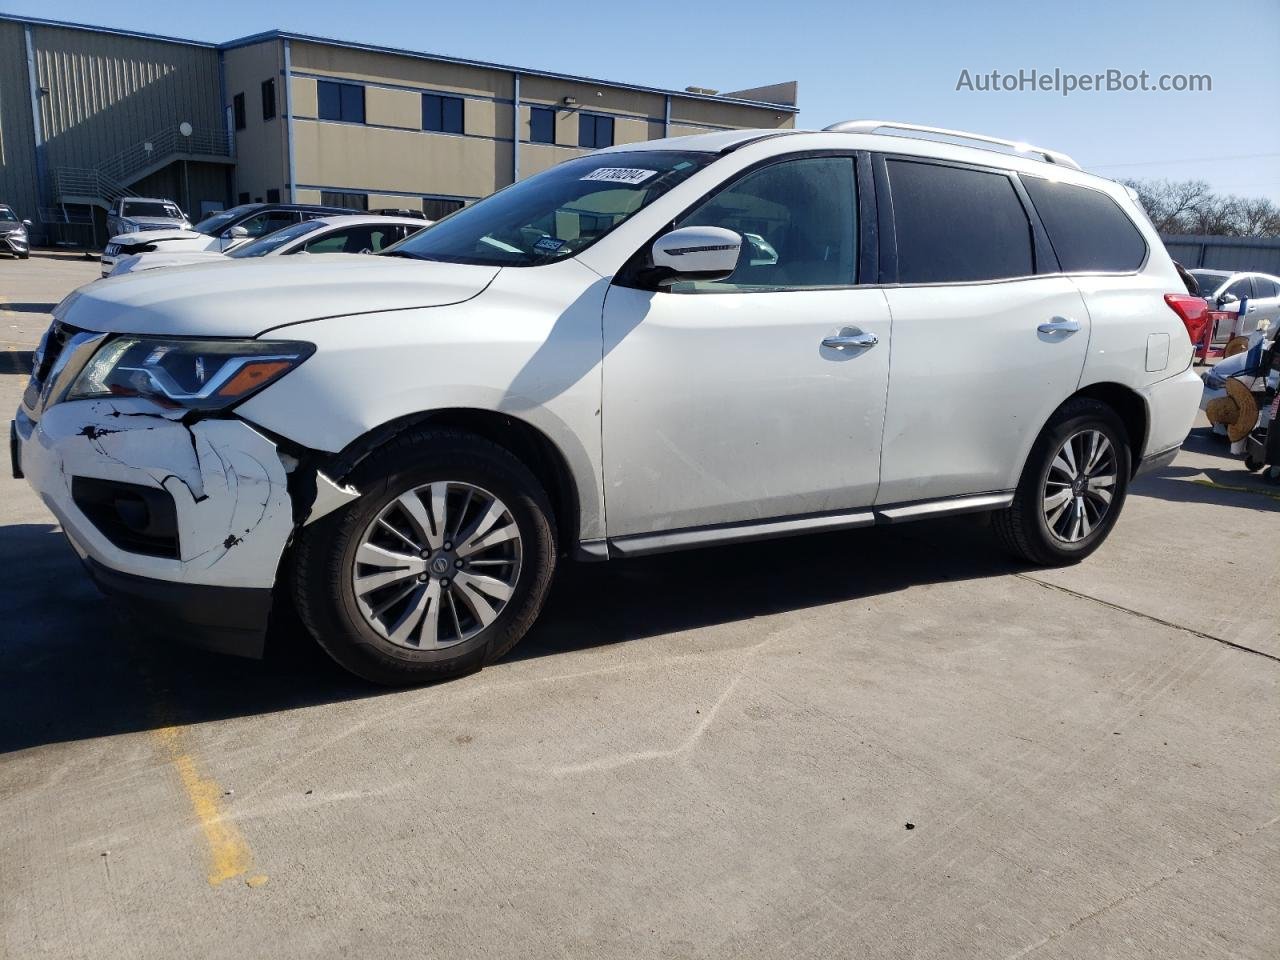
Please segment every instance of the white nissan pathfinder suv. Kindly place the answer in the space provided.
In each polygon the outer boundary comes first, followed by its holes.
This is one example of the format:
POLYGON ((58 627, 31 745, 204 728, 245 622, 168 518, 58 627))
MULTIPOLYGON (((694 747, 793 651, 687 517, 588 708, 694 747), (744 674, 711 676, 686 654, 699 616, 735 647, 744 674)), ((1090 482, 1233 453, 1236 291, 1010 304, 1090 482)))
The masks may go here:
POLYGON ((1202 392, 1185 323, 1202 323, 1207 302, 1189 295, 1155 231, 1125 189, 1048 150, 907 125, 858 120, 821 131, 732 131, 622 146, 570 160, 472 205, 375 257, 292 257, 168 269, 102 281, 75 291, 56 307, 13 429, 14 472, 26 473, 98 583, 180 638, 239 653, 260 653, 271 607, 292 605, 323 648, 352 672, 381 683, 405 683, 458 674, 502 657, 534 623, 560 556, 594 560, 987 510, 1006 545, 1034 564, 1065 564, 1086 558, 1113 529, 1136 471, 1171 459, 1188 432, 1202 392))

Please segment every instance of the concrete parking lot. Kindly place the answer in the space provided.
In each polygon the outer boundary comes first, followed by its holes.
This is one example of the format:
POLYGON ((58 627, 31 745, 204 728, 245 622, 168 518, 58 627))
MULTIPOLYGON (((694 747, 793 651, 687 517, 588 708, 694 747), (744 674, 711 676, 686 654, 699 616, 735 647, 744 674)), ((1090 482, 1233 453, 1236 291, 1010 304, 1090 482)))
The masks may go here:
MULTIPOLYGON (((1111 540, 1083 565, 1055 571, 1011 563, 971 518, 563 569, 543 619, 509 658, 477 675, 434 687, 390 692, 351 680, 299 635, 283 633, 264 663, 222 658, 141 637, 95 593, 38 497, 4 470, 0 493, 0 957, 320 957, 1275 957, 1280 938, 1280 689, 1280 488, 1258 482, 1199 428, 1173 466, 1136 484, 1111 540)), ((26 264, 0 259, 0 406, 16 407, 30 355, 54 302, 98 273, 94 261, 37 254, 26 264)))

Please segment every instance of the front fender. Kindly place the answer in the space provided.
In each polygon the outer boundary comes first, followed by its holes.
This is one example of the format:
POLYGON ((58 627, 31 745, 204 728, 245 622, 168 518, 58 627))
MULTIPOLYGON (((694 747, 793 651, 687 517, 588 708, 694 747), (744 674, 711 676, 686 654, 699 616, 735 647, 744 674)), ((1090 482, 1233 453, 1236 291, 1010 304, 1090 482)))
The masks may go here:
POLYGON ((445 307, 390 311, 301 323, 272 331, 272 335, 315 343, 317 350, 303 365, 237 409, 242 417, 305 448, 334 454, 384 424, 423 413, 460 408, 495 412, 523 422, 544 434, 560 451, 575 483, 580 512, 579 539, 604 537, 603 478, 600 449, 602 310, 607 281, 572 260, 546 267, 502 271, 485 293, 466 303, 445 307))

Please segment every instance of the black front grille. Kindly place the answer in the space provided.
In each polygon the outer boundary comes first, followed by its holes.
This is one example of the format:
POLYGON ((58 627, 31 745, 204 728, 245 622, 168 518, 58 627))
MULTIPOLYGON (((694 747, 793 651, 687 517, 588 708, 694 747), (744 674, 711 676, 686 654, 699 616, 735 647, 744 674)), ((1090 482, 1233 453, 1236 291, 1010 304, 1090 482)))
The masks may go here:
POLYGON ((54 322, 47 332, 41 346, 37 351, 37 358, 38 362, 33 371, 33 375, 38 384, 45 382, 57 359, 60 355, 70 337, 77 331, 58 322, 54 322))
POLYGON ((180 557, 176 510, 172 497, 165 490, 128 483, 76 476, 72 478, 71 493, 77 507, 113 545, 128 552, 175 559, 180 557))
POLYGON ((23 406, 30 412, 35 410, 38 404, 42 387, 71 335, 68 328, 55 321, 46 332, 32 358, 31 375, 23 396, 23 406))

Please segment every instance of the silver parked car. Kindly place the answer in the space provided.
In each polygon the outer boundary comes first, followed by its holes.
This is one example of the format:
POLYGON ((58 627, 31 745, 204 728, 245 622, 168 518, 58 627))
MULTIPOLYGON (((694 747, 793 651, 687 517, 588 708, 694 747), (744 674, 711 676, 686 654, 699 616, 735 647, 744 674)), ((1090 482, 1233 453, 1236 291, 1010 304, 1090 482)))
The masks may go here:
POLYGON ((190 229, 192 224, 176 203, 171 200, 155 198, 125 197, 116 202, 107 216, 107 233, 111 236, 165 229, 190 229))
POLYGON ((1224 342, 1237 333, 1247 334, 1255 329, 1258 321, 1267 320, 1271 323, 1266 337, 1273 339, 1280 324, 1280 278, 1268 274, 1206 269, 1197 269, 1189 271, 1199 285, 1201 294, 1214 308, 1230 315, 1229 319, 1220 321, 1215 325, 1214 342, 1224 342), (1243 318, 1239 317, 1241 303, 1245 304, 1243 318))

